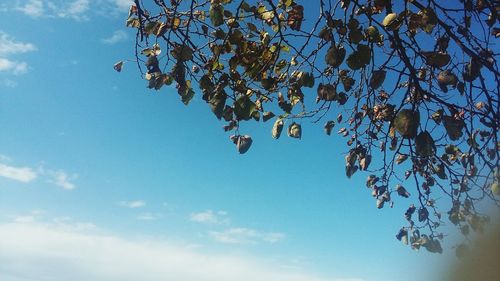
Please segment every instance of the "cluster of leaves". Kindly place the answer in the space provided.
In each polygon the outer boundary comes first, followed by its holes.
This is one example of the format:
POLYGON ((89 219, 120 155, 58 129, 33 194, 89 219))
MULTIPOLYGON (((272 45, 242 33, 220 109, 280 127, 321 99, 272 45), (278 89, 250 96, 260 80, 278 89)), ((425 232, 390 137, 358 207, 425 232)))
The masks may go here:
MULTIPOLYGON (((359 171, 369 172, 366 185, 372 192, 378 208, 394 204, 394 194, 404 198, 415 198, 403 216, 409 222, 395 237, 416 249, 423 247, 432 252, 441 252, 439 227, 446 222, 441 212, 447 210, 448 220, 466 235, 472 230, 480 232, 487 217, 480 213, 477 203, 487 199, 499 208, 500 183, 498 138, 500 77, 495 50, 496 39, 500 34, 500 7, 495 0, 458 0, 454 1, 420 0, 395 1, 387 0, 318 0, 319 12, 306 20, 304 7, 300 0, 266 0, 253 3, 248 0, 157 0, 147 3, 137 0, 130 10, 126 25, 137 30, 136 51, 137 64, 150 88, 158 90, 175 82, 181 101, 187 105, 195 94, 194 84, 198 85, 203 99, 217 118, 225 121, 224 130, 234 132, 231 138, 240 153, 248 152, 253 138, 239 133, 240 127, 246 121, 264 122, 273 119, 272 138, 279 139, 286 123, 289 137, 300 139, 302 135, 301 121, 307 119, 315 123, 325 119, 324 131, 329 136, 335 126, 340 126, 338 134, 347 139, 345 174, 350 177, 359 171), (418 223, 412 218, 416 212, 418 223)), ((123 61, 114 65, 117 71, 121 70, 123 61)))

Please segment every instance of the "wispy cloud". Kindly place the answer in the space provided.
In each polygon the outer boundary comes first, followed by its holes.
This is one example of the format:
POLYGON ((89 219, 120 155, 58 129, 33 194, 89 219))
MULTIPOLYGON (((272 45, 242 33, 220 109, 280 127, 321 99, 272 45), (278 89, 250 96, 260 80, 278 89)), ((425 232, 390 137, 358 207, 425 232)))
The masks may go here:
POLYGON ((152 221, 157 220, 161 218, 161 215, 157 214, 149 213, 142 213, 136 216, 137 221, 138 220, 147 221, 152 221))
POLYGON ((0 177, 4 177, 13 180, 25 183, 28 183, 34 181, 39 178, 44 179, 49 183, 50 183, 63 188, 69 190, 76 188, 74 181, 78 176, 75 174, 68 175, 68 173, 62 170, 56 170, 46 169, 42 167, 35 169, 31 167, 18 167, 11 164, 6 164, 6 162, 13 162, 10 158, 0 155, 0 177))
POLYGON ((22 62, 10 60, 6 58, 0 58, 0 72, 2 71, 9 72, 15 75, 25 74, 28 70, 28 65, 26 62, 22 62))
POLYGON ((5 56, 13 54, 25 53, 30 52, 37 50, 36 46, 31 43, 25 43, 17 41, 9 35, 7 33, 0 31, 0 56, 5 56))
POLYGON ((142 207, 146 205, 146 202, 142 200, 136 200, 134 201, 123 201, 119 202, 119 205, 124 207, 131 208, 138 208, 142 207))
POLYGON ((253 229, 245 228, 229 228, 221 232, 215 231, 209 231, 210 236, 214 238, 217 242, 232 244, 256 244, 260 242, 273 243, 279 242, 285 238, 285 236, 283 233, 273 232, 261 232, 253 229))
POLYGON ((101 40, 104 44, 106 44, 110 45, 125 41, 128 39, 128 36, 126 32, 122 30, 117 30, 109 37, 105 38, 101 40))
POLYGON ((112 281, 134 281, 138 280, 159 281, 213 281, 252 281, 256 280, 277 281, 332 281, 304 271, 284 269, 278 264, 268 264, 259 259, 227 254, 209 254, 185 245, 169 241, 145 238, 136 240, 113 235, 104 235, 94 229, 80 229, 76 223, 58 224, 36 223, 0 223, 0 275, 7 281, 41 280, 66 281, 69 275, 75 280, 112 281))
MULTIPOLYGON (((24 74, 28 71, 29 67, 27 63, 22 61, 17 61, 10 58, 11 55, 20 54, 35 51, 36 47, 30 43, 25 43, 17 41, 5 32, 0 31, 0 72, 7 72, 16 75, 24 74)), ((9 85, 13 85, 10 82, 9 85)))
POLYGON ((30 1, 23 3, 25 4, 18 7, 17 8, 18 10, 29 16, 34 17, 41 17, 44 13, 44 2, 41 0, 28 0, 30 1))
POLYGON ((229 224, 229 219, 225 216, 227 216, 227 212, 223 211, 219 211, 215 212, 211 210, 207 210, 202 212, 192 213, 190 216, 190 220, 194 222, 202 223, 207 224, 229 224))
POLYGON ((90 10, 90 4, 89 0, 58 1, 28 0, 17 6, 16 9, 21 12, 28 16, 35 18, 68 18, 80 21, 81 20, 87 20, 88 18, 87 12, 90 10))
POLYGON ((9 179, 26 183, 30 182, 36 179, 37 177, 37 173, 32 169, 28 167, 16 167, 3 164, 0 163, 0 177, 4 177, 9 179))
POLYGON ((70 190, 75 188, 77 186, 71 181, 77 178, 76 174, 70 175, 72 176, 69 175, 65 172, 61 170, 53 171, 55 170, 50 170, 46 173, 50 176, 49 182, 54 184, 57 186, 70 190))

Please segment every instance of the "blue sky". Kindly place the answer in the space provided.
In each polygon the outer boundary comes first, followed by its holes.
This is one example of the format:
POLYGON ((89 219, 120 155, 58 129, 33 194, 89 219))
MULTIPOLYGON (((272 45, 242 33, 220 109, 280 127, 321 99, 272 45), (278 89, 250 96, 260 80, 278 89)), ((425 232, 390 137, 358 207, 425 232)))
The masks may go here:
MULTIPOLYGON (((212 280, 327 281, 440 280, 439 273, 453 251, 437 256, 424 251, 416 253, 393 238, 404 222, 403 211, 410 202, 399 200, 393 209, 377 210, 368 190, 364 186, 365 175, 360 174, 349 180, 344 176, 343 157, 344 140, 337 136, 325 136, 322 128, 305 122, 303 140, 283 138, 276 142, 270 135, 272 123, 243 125, 244 132, 252 135, 254 144, 248 154, 239 155, 216 119, 198 95, 187 108, 181 103, 174 88, 165 88, 158 92, 148 90, 133 63, 126 64, 121 74, 116 73, 112 66, 116 61, 133 57, 133 31, 123 26, 129 3, 125 0, 88 0, 48 1, 4 1, 0 6, 0 244, 0 279, 8 281, 161 280, 205 281, 212 280)), ((445 246, 455 240, 451 236, 445 246)))

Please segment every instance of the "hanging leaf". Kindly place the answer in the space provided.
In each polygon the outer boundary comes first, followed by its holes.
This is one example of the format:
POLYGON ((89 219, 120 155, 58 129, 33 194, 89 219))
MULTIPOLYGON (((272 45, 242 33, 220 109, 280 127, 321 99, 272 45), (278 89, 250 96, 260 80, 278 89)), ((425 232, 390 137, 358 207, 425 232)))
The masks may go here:
POLYGON ((383 26, 387 28, 386 29, 390 31, 396 29, 397 25, 398 27, 397 20, 398 15, 395 13, 390 13, 388 14, 387 14, 382 23, 383 26))
POLYGON ((328 135, 331 135, 332 130, 335 125, 335 121, 331 120, 329 121, 327 121, 324 126, 325 133, 328 135))
POLYGON ((212 23, 216 28, 224 23, 224 9, 222 5, 218 4, 212 4, 209 9, 209 16, 212 23))
POLYGON ((429 157, 433 155, 434 155, 435 149, 435 144, 433 139, 430 133, 426 131, 422 131, 416 138, 415 142, 416 146, 416 154, 422 157, 429 157))
POLYGON ((240 98, 238 98, 234 104, 234 112, 238 120, 244 120, 246 121, 251 119, 253 114, 256 110, 256 106, 254 102, 251 101, 249 97, 245 95, 241 95, 240 98))
POLYGON ((300 139, 302 134, 301 125, 295 122, 293 122, 288 128, 288 136, 291 136, 289 137, 300 139))
POLYGON ((408 159, 408 155, 403 154, 399 154, 396 159, 395 161, 397 164, 401 164, 402 163, 406 160, 408 159))
POLYGON ((450 62, 451 58, 449 54, 441 52, 422 52, 422 54, 426 59, 426 63, 430 66, 440 68, 445 66, 450 62))
POLYGON ((301 5, 293 5, 291 10, 288 11, 288 16, 287 23, 293 31, 294 30, 298 31, 300 30, 304 15, 303 11, 304 7, 301 5))
POLYGON ((450 116, 443 116, 444 125, 447 133, 451 140, 455 141, 460 139, 462 137, 463 133, 462 131, 465 126, 465 124, 463 120, 458 120, 450 116))
POLYGON ((193 51, 189 46, 185 45, 178 45, 171 51, 171 55, 176 59, 181 62, 187 61, 192 59, 193 57, 193 51))
POLYGON ((403 242, 403 244, 407 245, 408 243, 408 231, 406 229, 402 228, 401 228, 396 236, 396 237, 399 241, 403 242))
POLYGON ((328 84, 324 84, 320 83, 317 89, 317 101, 323 100, 327 101, 331 101, 335 100, 337 96, 336 87, 335 85, 328 84))
POLYGON ((407 198, 411 195, 410 194, 402 185, 398 184, 396 187, 396 191, 398 195, 402 197, 407 198))
POLYGON ((272 129, 272 137, 275 139, 279 139, 280 136, 283 129, 284 123, 282 119, 280 118, 278 118, 275 122, 272 129))
POLYGON ((429 215, 429 213, 427 209, 425 208, 419 208, 418 214, 418 218, 419 222, 422 222, 426 221, 429 215))
POLYGON ((240 154, 243 154, 247 152, 251 146, 253 141, 251 137, 247 135, 239 136, 241 135, 236 136, 234 135, 229 138, 235 143, 237 149, 240 154))
POLYGON ((446 179, 448 178, 446 174, 444 165, 445 164, 441 163, 440 164, 432 166, 433 168, 434 173, 441 179, 446 179))
POLYGON ((383 83, 386 77, 386 71, 382 70, 377 70, 372 73, 372 77, 370 79, 370 87, 375 90, 376 89, 378 89, 383 83))
POLYGON ((123 61, 118 61, 120 62, 115 63, 113 67, 115 71, 120 72, 121 72, 123 65, 123 61))
POLYGON ((226 94, 223 92, 217 92, 208 102, 212 111, 217 118, 217 119, 221 119, 223 115, 225 105, 226 101, 226 94))
POLYGON ((265 122, 274 117, 276 115, 272 112, 264 112, 263 115, 263 121, 265 122))
POLYGON ((420 115, 418 111, 414 111, 410 109, 401 109, 397 114, 394 120, 394 127, 402 137, 406 138, 410 138, 412 139, 416 137, 418 127, 420 123, 420 115))
POLYGON ((359 164, 360 170, 365 171, 367 170, 371 162, 372 156, 370 155, 365 155, 365 156, 359 159, 359 164))
POLYGON ((334 68, 336 68, 340 66, 344 60, 346 53, 345 49, 342 45, 338 46, 335 45, 335 44, 331 44, 333 45, 328 49, 325 59, 326 63, 333 67, 334 68))

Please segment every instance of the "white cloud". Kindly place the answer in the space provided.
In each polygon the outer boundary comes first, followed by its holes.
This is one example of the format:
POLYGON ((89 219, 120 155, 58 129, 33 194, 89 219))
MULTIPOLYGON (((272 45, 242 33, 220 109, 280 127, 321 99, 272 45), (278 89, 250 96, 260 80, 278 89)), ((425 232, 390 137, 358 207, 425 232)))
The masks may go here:
POLYGON ((15 75, 25 74, 28 70, 28 66, 26 62, 22 62, 14 61, 4 58, 0 58, 0 72, 2 71, 9 72, 15 75))
POLYGON ((124 207, 131 208, 139 208, 144 206, 147 204, 142 200, 138 200, 134 201, 122 201, 118 204, 124 207))
POLYGON ((147 213, 143 213, 136 216, 137 221, 138 220, 147 221, 153 221, 161 218, 162 217, 158 214, 147 213))
POLYGON ((77 20, 83 20, 88 19, 86 15, 85 14, 89 9, 89 1, 87 0, 76 0, 72 2, 70 2, 67 6, 63 6, 59 8, 55 8, 54 10, 56 11, 58 17, 63 18, 71 18, 77 20))
POLYGON ((225 217, 228 214, 224 211, 221 211, 215 212, 211 210, 207 210, 202 212, 196 213, 192 213, 190 216, 190 220, 195 222, 207 224, 229 224, 229 219, 225 217))
POLYGON ((121 42, 126 41, 128 37, 127 33, 121 30, 117 30, 109 37, 105 38, 101 40, 104 44, 110 44, 108 45, 115 44, 121 42))
MULTIPOLYGON (((30 43, 25 43, 16 41, 7 34, 1 31, 0 32, 0 72, 7 72, 11 73, 15 75, 23 74, 27 72, 29 68, 26 62, 12 60, 6 56, 24 53, 35 51, 36 47, 30 43)), ((6 86, 13 86, 15 82, 8 80, 12 83, 6 83, 6 86)))
POLYGON ((24 5, 17 8, 20 11, 29 16, 34 17, 39 17, 43 15, 44 13, 44 2, 41 0, 29 0, 29 1, 24 4, 24 5))
POLYGON ((10 36, 6 33, 0 31, 0 56, 4 56, 12 54, 24 53, 31 52, 37 50, 36 46, 30 43, 25 43, 17 41, 10 36))
POLYGON ((220 255, 204 253, 186 245, 182 245, 165 240, 146 239, 136 240, 113 235, 96 234, 96 230, 80 229, 72 224, 14 223, 0 224, 0 275, 4 280, 15 281, 35 280, 40 281, 67 281, 69 276, 74 280, 111 281, 175 281, 179 280, 188 281, 252 281, 256 280, 277 281, 334 281, 330 279, 324 279, 303 271, 284 269, 278 264, 270 264, 259 259, 227 254, 220 255))
POLYGON ((120 9, 123 10, 128 10, 133 3, 133 1, 131 0, 109 0, 112 2, 120 9))
POLYGON ((48 18, 68 18, 76 20, 87 20, 88 18, 87 13, 90 8, 90 4, 89 0, 58 1, 27 0, 29 1, 24 1, 24 4, 17 7, 16 10, 21 12, 28 16, 35 18, 47 17, 48 18))
POLYGON ((77 177, 76 173, 70 176, 65 172, 61 170, 57 170, 57 171, 53 170, 49 170, 48 172, 47 170, 47 175, 50 177, 49 182, 65 189, 70 190, 75 188, 76 187, 75 183, 70 182, 77 177))
POLYGON ((273 232, 265 233, 267 232, 261 232, 253 229, 245 228, 230 228, 220 232, 218 231, 212 231, 208 234, 217 241, 222 243, 233 244, 256 244, 260 242, 275 243, 280 241, 284 239, 285 235, 283 233, 273 232))
POLYGON ((16 167, 10 166, 3 164, 0 163, 0 177, 5 177, 14 180, 26 183, 35 180, 37 177, 37 173, 30 168, 28 167, 16 167))
MULTIPOLYGON (((38 178, 39 176, 45 179, 50 183, 56 185, 65 189, 70 190, 76 188, 76 185, 72 181, 77 178, 77 174, 69 175, 63 170, 47 170, 40 166, 35 172, 35 169, 28 167, 17 167, 1 163, 0 164, 0 177, 5 177, 14 180, 26 183, 31 182, 38 178)), ((0 154, 0 162, 7 162, 11 161, 10 159, 0 154)))

